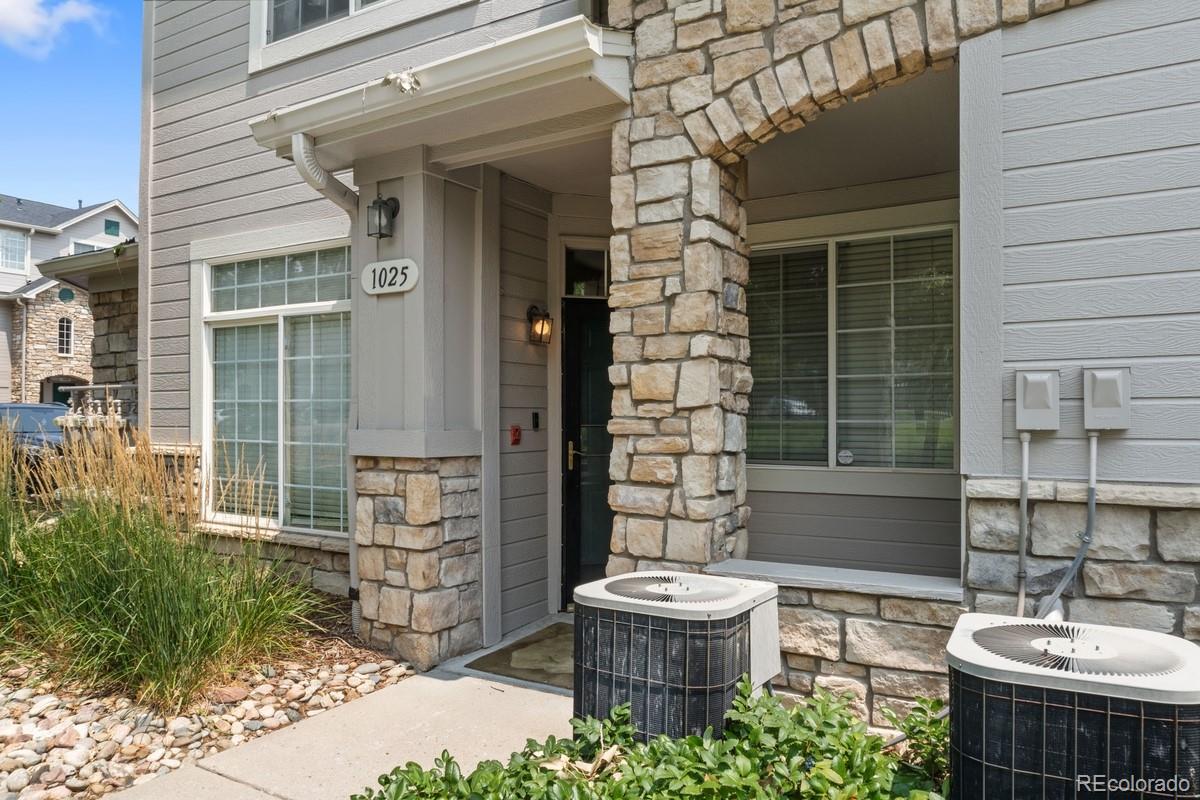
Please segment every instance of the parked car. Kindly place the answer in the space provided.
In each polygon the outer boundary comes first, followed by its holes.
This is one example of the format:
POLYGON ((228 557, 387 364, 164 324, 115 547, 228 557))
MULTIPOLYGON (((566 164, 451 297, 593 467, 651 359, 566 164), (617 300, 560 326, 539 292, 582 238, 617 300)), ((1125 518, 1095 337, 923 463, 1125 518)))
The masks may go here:
POLYGON ((60 403, 0 403, 0 423, 12 433, 16 447, 28 458, 36 459, 59 450, 63 442, 63 429, 54 421, 68 412, 68 406, 60 403))

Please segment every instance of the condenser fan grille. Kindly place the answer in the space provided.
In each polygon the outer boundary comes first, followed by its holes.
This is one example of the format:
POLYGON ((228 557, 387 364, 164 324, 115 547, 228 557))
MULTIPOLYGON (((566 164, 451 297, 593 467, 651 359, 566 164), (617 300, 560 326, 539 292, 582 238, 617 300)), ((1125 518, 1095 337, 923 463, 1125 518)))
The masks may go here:
POLYGON ((610 593, 624 598, 669 604, 686 603, 690 604, 715 602, 729 599, 736 594, 737 590, 722 582, 706 580, 699 576, 691 576, 644 574, 609 581, 606 588, 610 593))
POLYGON ((1183 660, 1175 653, 1112 630, 1074 625, 1069 623, 1028 623, 1003 625, 979 629, 972 634, 974 641, 989 653, 1018 663, 1074 674, 1131 677, 1166 676, 1183 668, 1183 660))

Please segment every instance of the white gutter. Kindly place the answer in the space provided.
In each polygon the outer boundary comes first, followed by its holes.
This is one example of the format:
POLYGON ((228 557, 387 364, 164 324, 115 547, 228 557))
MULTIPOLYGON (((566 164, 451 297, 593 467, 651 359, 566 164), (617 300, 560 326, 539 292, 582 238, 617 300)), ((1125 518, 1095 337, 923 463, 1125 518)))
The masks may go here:
POLYGON ((595 67, 594 78, 612 92, 614 102, 630 102, 627 58, 633 55, 632 39, 629 33, 602 28, 580 16, 549 25, 420 66, 404 72, 392 72, 355 87, 271 111, 249 121, 256 142, 284 154, 290 136, 300 130, 319 138, 347 126, 358 125, 393 114, 427 113, 455 100, 468 107, 483 93, 500 87, 532 84, 541 80, 554 82, 556 73, 576 67, 595 67), (601 66, 609 59, 620 59, 607 70, 601 66))
POLYGON ((357 218, 359 199, 359 195, 337 179, 321 166, 317 159, 313 137, 306 133, 296 132, 291 136, 293 161, 298 172, 307 183, 341 208, 350 216, 352 227, 357 218))
POLYGON ((27 394, 27 355, 28 349, 27 345, 28 313, 29 309, 26 306, 25 300, 21 296, 14 299, 16 303, 22 310, 21 354, 21 396, 17 402, 24 402, 27 394))

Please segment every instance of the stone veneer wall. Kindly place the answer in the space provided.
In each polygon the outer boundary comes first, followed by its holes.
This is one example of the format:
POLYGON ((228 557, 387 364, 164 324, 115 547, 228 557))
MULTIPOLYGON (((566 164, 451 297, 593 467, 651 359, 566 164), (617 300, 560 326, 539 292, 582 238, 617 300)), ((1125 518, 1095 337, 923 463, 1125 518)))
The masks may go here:
POLYGON ((752 385, 745 292, 749 250, 746 241, 747 153, 780 133, 794 131, 823 113, 889 85, 909 80, 929 67, 950 66, 963 39, 1066 7, 1065 0, 609 0, 610 24, 634 30, 632 117, 614 126, 612 148, 611 331, 614 335, 611 480, 609 503, 615 512, 609 574, 666 566, 692 570, 746 551, 745 419, 752 385))
POLYGON ((41 402, 41 384, 44 379, 61 376, 75 378, 83 384, 92 382, 92 362, 93 317, 90 310, 88 292, 72 287, 75 297, 67 303, 58 298, 58 287, 50 287, 22 305, 14 304, 12 319, 11 381, 13 402, 41 402), (58 350, 58 320, 64 316, 73 320, 74 341, 71 355, 59 355, 58 350), (25 361, 24 371, 29 388, 22 386, 22 364, 23 350, 25 361))
POLYGON ((917 697, 946 697, 949 691, 943 650, 954 625, 966 608, 955 603, 842 592, 781 588, 779 597, 780 639, 782 654, 781 674, 773 682, 783 697, 791 693, 807 695, 817 688, 853 697, 853 710, 875 728, 892 727, 881 711, 888 707, 903 717, 911 710, 917 697))
MULTIPOLYGON (((286 564, 294 576, 317 590, 335 597, 340 600, 346 598, 349 587, 349 543, 343 536, 322 536, 298 533, 261 531, 254 533, 258 541, 258 555, 265 563, 286 564)), ((209 546, 218 553, 230 555, 242 552, 248 531, 240 530, 214 531, 209 540, 209 546)))
POLYGON ((359 594, 363 617, 362 639, 386 650, 424 670, 448 658, 474 650, 482 645, 481 530, 480 461, 478 457, 422 459, 356 458, 356 540, 358 546, 359 594))
POLYGON ((93 336, 91 354, 92 382, 98 384, 135 383, 137 379, 137 337, 138 291, 136 287, 122 290, 96 292, 92 294, 90 306, 93 318, 93 336))
MULTIPOLYGON (((1200 568, 1200 487, 1099 484, 1094 540, 1077 582, 1065 594, 1066 617, 1073 621, 1118 625, 1181 635, 1200 642, 1200 606, 1197 602, 1198 572, 1200 568)), ((1018 523, 1018 483, 1012 480, 974 480, 967 482, 969 543, 966 579, 970 604, 979 612, 1015 614, 1018 523)), ((1036 481, 1031 482, 1029 509, 1028 592, 1034 598, 1027 603, 1026 614, 1033 615, 1037 597, 1051 593, 1076 551, 1086 519, 1086 485, 1075 481, 1036 481)))

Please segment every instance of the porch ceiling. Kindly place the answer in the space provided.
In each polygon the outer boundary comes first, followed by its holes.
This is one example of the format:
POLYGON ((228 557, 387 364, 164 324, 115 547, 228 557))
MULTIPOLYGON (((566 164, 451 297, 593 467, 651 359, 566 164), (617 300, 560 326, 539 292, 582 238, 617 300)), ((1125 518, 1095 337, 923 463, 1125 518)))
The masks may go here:
POLYGON ((349 168, 358 160, 419 145, 428 146, 431 159, 448 167, 458 167, 608 136, 613 121, 623 116, 630 99, 629 59, 633 51, 630 34, 601 28, 581 16, 401 73, 393 73, 357 87, 271 112, 250 122, 256 141, 290 159, 292 133, 303 132, 314 137, 321 165, 330 170, 349 168), (397 86, 410 75, 420 87, 408 93, 397 86))

